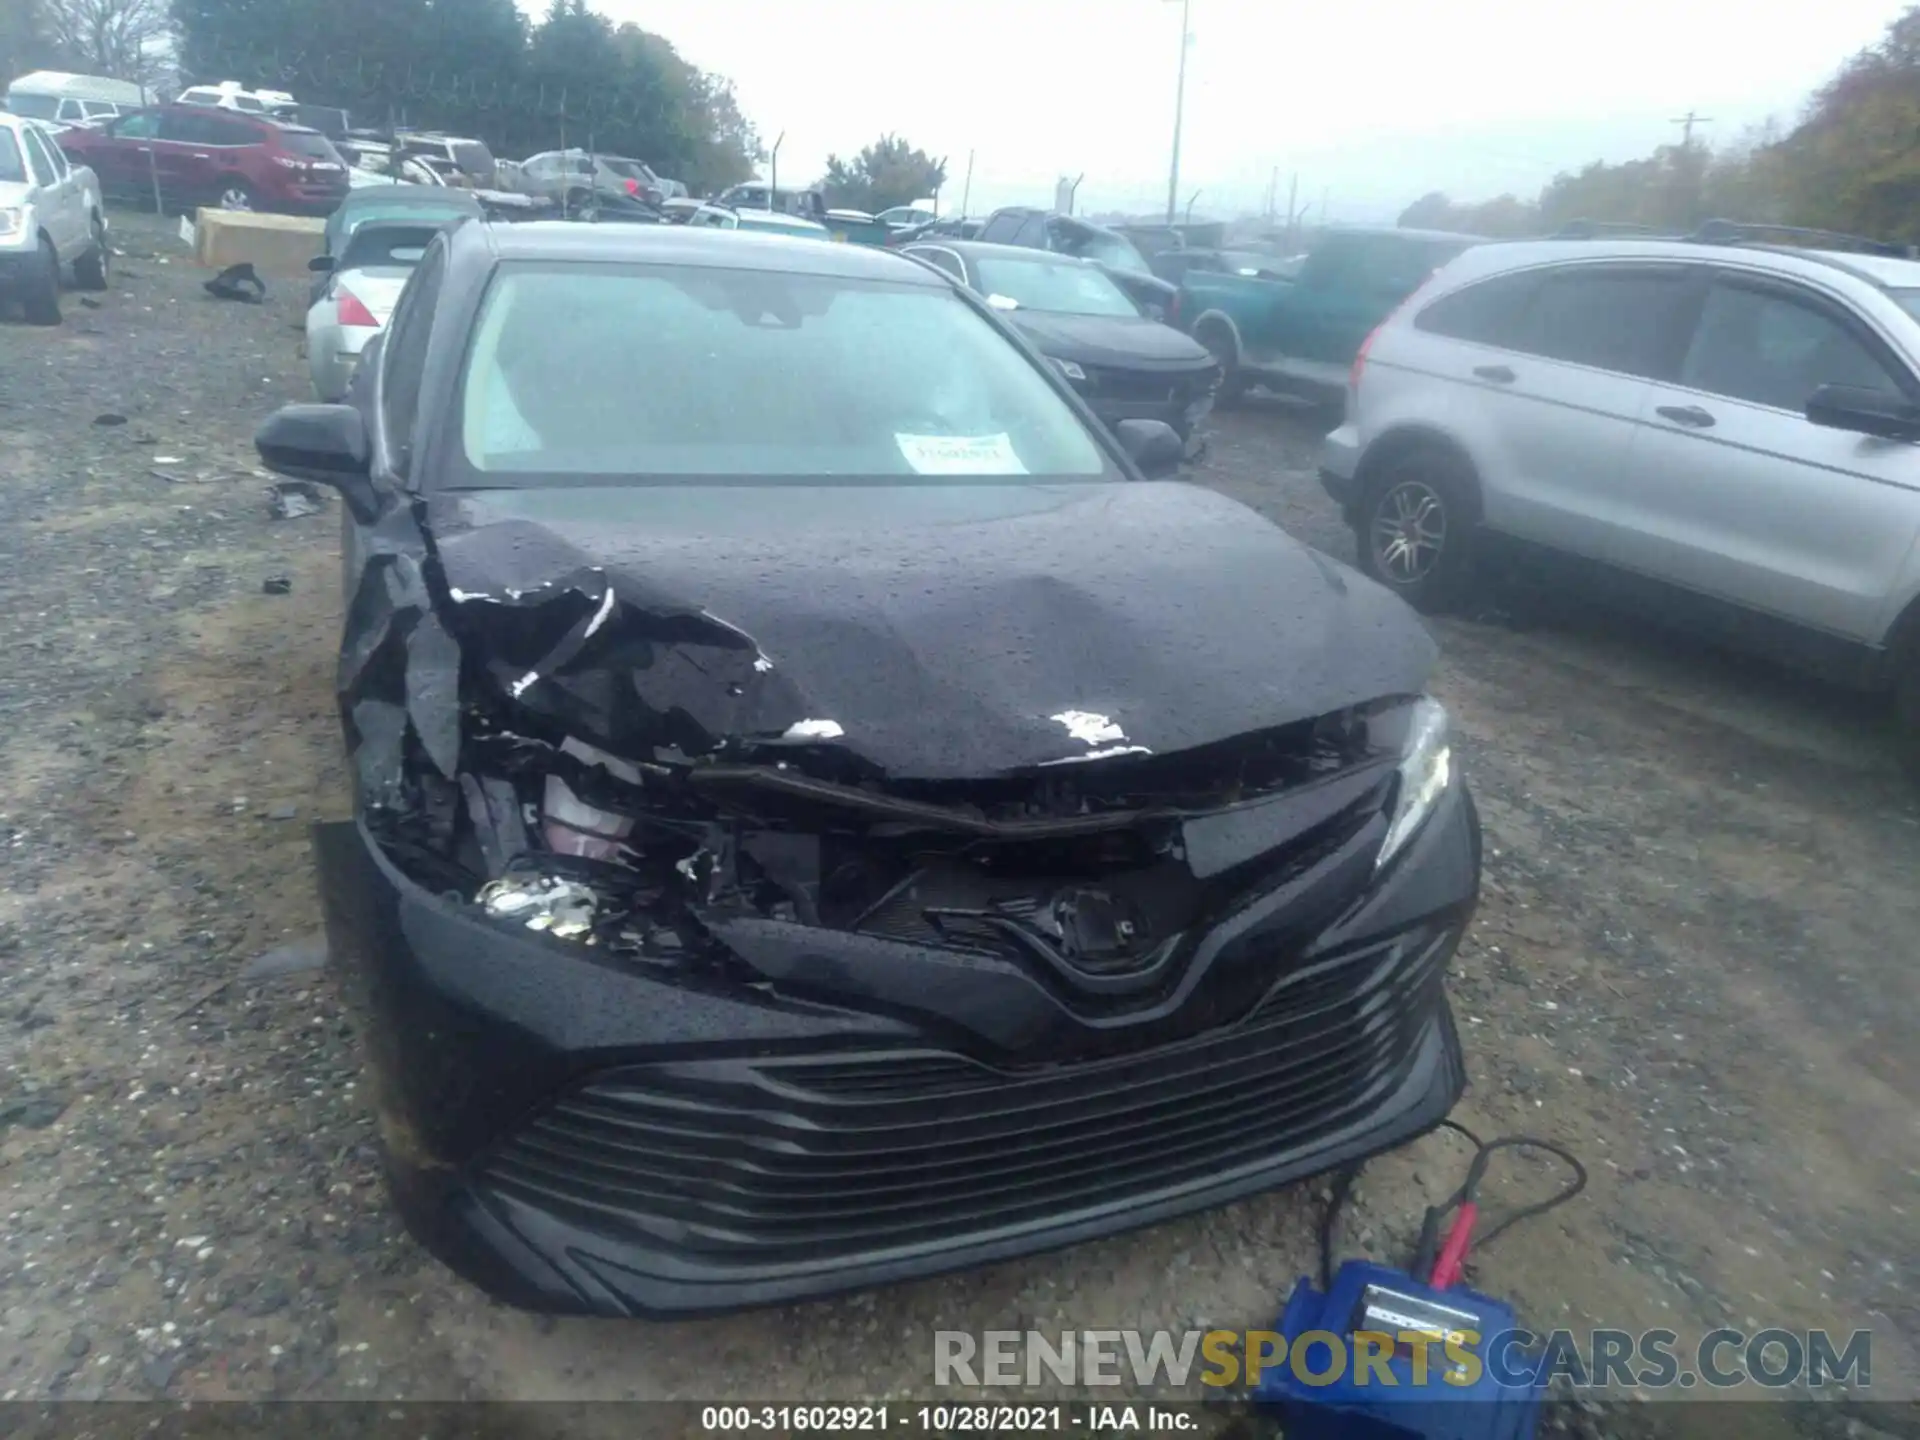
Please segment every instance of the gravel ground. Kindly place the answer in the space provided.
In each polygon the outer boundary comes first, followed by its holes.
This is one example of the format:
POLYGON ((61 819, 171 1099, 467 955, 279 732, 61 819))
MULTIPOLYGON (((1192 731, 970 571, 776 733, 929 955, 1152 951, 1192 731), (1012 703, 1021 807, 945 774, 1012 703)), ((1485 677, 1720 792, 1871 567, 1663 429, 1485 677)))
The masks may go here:
MULTIPOLYGON (((166 224, 120 216, 121 275, 97 306, 72 295, 61 330, 0 324, 0 591, 9 664, 0 715, 0 1392, 7 1398, 835 1398, 931 1392, 932 1329, 1264 1326, 1291 1279, 1312 1268, 1318 1184, 1038 1259, 816 1305, 672 1326, 541 1320, 491 1305, 414 1248, 387 1213, 351 1034, 323 973, 244 974, 250 960, 318 929, 304 822, 346 809, 330 681, 338 619, 337 514, 274 521, 249 435, 268 408, 306 394, 298 283, 279 283, 263 307, 212 301, 166 224)), ((1589 1194, 1482 1253, 1472 1276, 1540 1326, 1873 1328, 1876 1392, 1919 1394, 1920 990, 1914 982, 1920 811, 1896 778, 1876 713, 1842 697, 1594 616, 1525 604, 1503 619, 1442 623, 1439 692, 1454 712, 1488 832, 1487 900, 1452 981, 1473 1086, 1458 1118, 1484 1132, 1529 1131, 1571 1144, 1594 1172, 1589 1194)), ((1197 475, 1343 559, 1352 545, 1312 476, 1316 435, 1280 407, 1222 415, 1197 475)), ((1346 1252, 1402 1257, 1425 1204, 1458 1183, 1467 1147, 1443 1132, 1370 1165, 1341 1229, 1346 1252)), ((1547 1175, 1518 1163, 1492 1199, 1547 1175)))

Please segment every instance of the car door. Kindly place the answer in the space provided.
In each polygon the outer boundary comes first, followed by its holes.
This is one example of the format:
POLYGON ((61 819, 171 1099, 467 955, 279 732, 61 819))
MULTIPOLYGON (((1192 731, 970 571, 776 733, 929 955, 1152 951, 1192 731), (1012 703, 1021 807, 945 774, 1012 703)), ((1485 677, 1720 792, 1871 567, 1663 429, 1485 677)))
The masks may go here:
POLYGON ((1676 370, 1702 280, 1698 271, 1683 264, 1601 260, 1538 267, 1497 276, 1442 297, 1416 316, 1400 362, 1448 385, 1439 413, 1471 454, 1481 481, 1484 522, 1495 532, 1598 561, 1612 552, 1611 532, 1634 521, 1620 500, 1619 486, 1649 385, 1676 370))
POLYGON ((220 111, 214 107, 199 109, 187 107, 160 111, 159 129, 151 148, 162 194, 169 205, 189 205, 201 203, 212 193, 217 172, 212 143, 220 134, 220 111))
POLYGON ((38 124, 28 123, 21 127, 29 176, 37 190, 34 201, 39 221, 52 240, 62 263, 70 263, 81 248, 81 233, 78 226, 74 198, 75 187, 68 172, 65 178, 53 159, 53 147, 38 124))
POLYGON ((125 115, 103 127, 103 143, 89 145, 81 152, 104 190, 117 196, 151 195, 148 170, 152 142, 158 127, 158 114, 148 111, 125 115))
POLYGON ((1806 402, 1820 384, 1850 385, 1920 401, 1920 380, 1840 294, 1777 275, 1727 268, 1716 271, 1676 378, 1648 387, 1631 459, 1617 487, 1624 518, 1613 557, 1620 565, 1700 593, 1856 640, 1877 641, 1887 596, 1920 531, 1920 446, 1812 425, 1805 417, 1806 402))
POLYGON ((63 248, 63 258, 73 259, 91 246, 92 232, 90 200, 87 192, 52 132, 42 129, 41 137, 56 175, 56 188, 60 196, 62 223, 71 238, 71 249, 63 248))

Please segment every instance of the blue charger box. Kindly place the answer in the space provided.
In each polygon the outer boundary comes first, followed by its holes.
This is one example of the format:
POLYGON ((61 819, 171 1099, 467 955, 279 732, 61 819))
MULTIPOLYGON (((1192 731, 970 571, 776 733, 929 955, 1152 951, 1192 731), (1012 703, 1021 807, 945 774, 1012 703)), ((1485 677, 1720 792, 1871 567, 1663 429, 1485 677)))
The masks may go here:
POLYGON ((1460 1287, 1437 1291, 1396 1269, 1352 1259, 1342 1265, 1325 1296, 1307 1279, 1297 1282, 1277 1325, 1288 1346, 1285 1363, 1264 1369, 1253 1391, 1254 1401, 1279 1411, 1286 1440, 1527 1440, 1536 1433, 1544 1385, 1544 1354, 1523 1348, 1513 1309, 1491 1297, 1460 1287), (1473 1383, 1452 1383, 1445 1377, 1452 1365, 1441 1343, 1427 1348, 1426 1384, 1415 1384, 1415 1362, 1410 1349, 1398 1346, 1385 1363, 1395 1383, 1386 1384, 1377 1367, 1356 1368, 1351 1338, 1355 1331, 1374 1330, 1395 1338, 1403 1330, 1475 1331, 1478 1341, 1460 1346, 1480 1362, 1456 1377, 1473 1383), (1317 1331, 1341 1337, 1347 1348, 1340 1368, 1331 1346, 1322 1338, 1309 1342, 1302 1356, 1296 1349, 1300 1337, 1317 1331))

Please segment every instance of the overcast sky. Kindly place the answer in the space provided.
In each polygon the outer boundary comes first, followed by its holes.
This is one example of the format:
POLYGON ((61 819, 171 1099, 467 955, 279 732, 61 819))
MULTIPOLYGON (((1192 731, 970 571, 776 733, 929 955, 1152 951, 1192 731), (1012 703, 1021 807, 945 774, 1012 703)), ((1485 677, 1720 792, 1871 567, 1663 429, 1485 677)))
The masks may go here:
MULTIPOLYGON (((1474 200, 1510 191, 1529 197, 1557 172, 1597 158, 1630 159, 1680 134, 1672 118, 1693 110, 1714 120, 1696 132, 1717 143, 1774 114, 1790 122, 1810 92, 1905 8, 1898 0, 1834 0, 1769 8, 1749 0, 1604 0, 1600 3, 1396 0, 1279 4, 1272 0, 1192 0, 1180 204, 1200 190, 1195 215, 1262 208, 1276 169, 1282 206, 1296 170, 1301 203, 1346 220, 1388 219, 1428 189, 1474 200)), ((950 162, 943 209, 959 207, 970 149, 976 154, 968 209, 1050 201, 1056 177, 1083 175, 1077 210, 1152 210, 1166 203, 1180 26, 1180 0, 594 0, 600 10, 666 36, 691 62, 733 79, 743 108, 769 144, 783 131, 781 182, 817 180, 829 152, 849 155, 888 129, 950 162)))

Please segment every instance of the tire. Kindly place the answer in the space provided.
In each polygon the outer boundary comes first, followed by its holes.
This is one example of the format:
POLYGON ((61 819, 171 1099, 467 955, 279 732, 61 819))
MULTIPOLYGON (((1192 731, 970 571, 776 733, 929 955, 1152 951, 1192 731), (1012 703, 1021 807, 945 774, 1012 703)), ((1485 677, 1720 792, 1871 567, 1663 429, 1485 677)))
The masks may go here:
POLYGON ((41 326, 59 326, 62 320, 59 296, 60 286, 60 267, 56 250, 50 239, 43 235, 39 243, 40 262, 39 273, 21 291, 23 310, 28 323, 41 326))
POLYGON ((1900 761, 1910 781, 1920 786, 1920 642, 1908 647, 1895 687, 1895 706, 1896 744, 1900 761))
POLYGON ((110 254, 104 222, 97 215, 92 223, 93 246, 75 262, 74 269, 76 284, 79 289, 98 292, 108 290, 110 281, 110 254))
POLYGON ((1477 510, 1475 477, 1463 459, 1446 449, 1426 444, 1387 458, 1365 484, 1353 521, 1360 569, 1424 613, 1444 613, 1459 607, 1469 594, 1474 582, 1473 527, 1477 510))
POLYGON ((215 188, 214 205, 218 208, 231 211, 248 212, 257 208, 253 188, 240 176, 229 176, 222 179, 215 188))
POLYGON ((1213 356, 1221 370, 1221 378, 1214 396, 1214 406, 1218 409, 1232 409, 1244 399, 1247 389, 1247 381, 1236 362, 1236 350, 1230 332, 1220 325, 1211 324, 1202 327, 1194 336, 1213 356))

